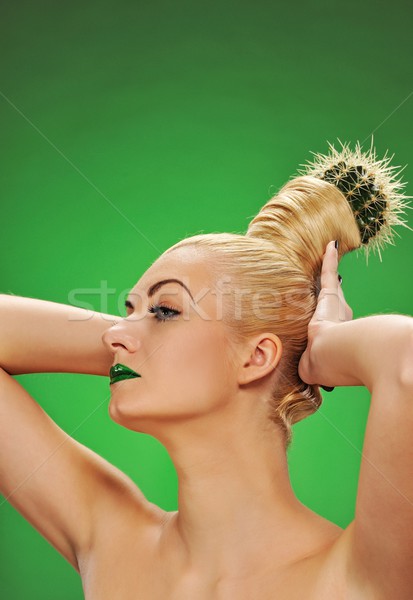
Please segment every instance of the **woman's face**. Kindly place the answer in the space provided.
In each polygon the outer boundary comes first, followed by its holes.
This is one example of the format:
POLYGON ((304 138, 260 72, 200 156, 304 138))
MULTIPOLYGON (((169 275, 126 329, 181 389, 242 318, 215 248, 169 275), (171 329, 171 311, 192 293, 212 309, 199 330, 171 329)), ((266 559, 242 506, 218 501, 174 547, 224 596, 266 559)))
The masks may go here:
POLYGON ((127 317, 104 333, 103 342, 113 354, 113 365, 120 363, 136 371, 141 377, 119 381, 111 385, 110 415, 117 422, 125 427, 139 431, 151 431, 150 423, 193 419, 225 408, 235 390, 234 368, 229 359, 230 353, 228 334, 222 319, 221 297, 217 291, 208 268, 208 260, 196 248, 190 247, 175 250, 159 258, 144 274, 131 291, 127 299, 127 317), (156 286, 158 282, 169 279, 179 279, 189 290, 175 281, 156 286))

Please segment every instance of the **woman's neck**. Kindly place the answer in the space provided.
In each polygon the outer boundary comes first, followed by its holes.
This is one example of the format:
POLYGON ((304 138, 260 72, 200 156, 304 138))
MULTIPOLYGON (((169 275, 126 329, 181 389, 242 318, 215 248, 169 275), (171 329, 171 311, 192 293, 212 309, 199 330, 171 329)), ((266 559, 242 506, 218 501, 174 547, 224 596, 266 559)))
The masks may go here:
POLYGON ((249 569, 256 573, 265 567, 262 560, 264 554, 275 564, 288 564, 301 552, 306 550, 306 543, 314 542, 315 521, 323 519, 299 502, 292 489, 288 471, 287 458, 281 434, 272 424, 264 427, 256 427, 249 421, 242 426, 242 419, 235 419, 232 413, 232 419, 225 422, 222 416, 214 422, 211 414, 208 424, 205 417, 201 424, 182 427, 177 436, 166 445, 177 471, 179 488, 178 495, 178 511, 172 515, 166 531, 165 543, 173 544, 175 560, 179 560, 183 570, 207 570, 212 575, 244 572, 249 569))

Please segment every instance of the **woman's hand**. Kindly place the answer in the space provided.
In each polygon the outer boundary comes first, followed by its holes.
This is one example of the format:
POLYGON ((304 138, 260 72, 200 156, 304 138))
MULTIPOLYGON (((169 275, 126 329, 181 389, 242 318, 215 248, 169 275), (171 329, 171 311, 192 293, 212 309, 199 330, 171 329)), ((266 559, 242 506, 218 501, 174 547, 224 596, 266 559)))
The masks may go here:
MULTIPOLYGON (((321 289, 318 298, 316 310, 308 326, 308 344, 299 362, 298 371, 300 377, 305 383, 321 385, 323 380, 322 367, 317 360, 317 349, 322 343, 324 332, 332 327, 337 327, 340 323, 351 320, 353 315, 350 306, 346 303, 337 271, 338 265, 338 252, 335 246, 335 242, 331 241, 327 246, 323 259, 321 274, 321 289)), ((326 391, 330 391, 334 388, 328 387, 326 391)))

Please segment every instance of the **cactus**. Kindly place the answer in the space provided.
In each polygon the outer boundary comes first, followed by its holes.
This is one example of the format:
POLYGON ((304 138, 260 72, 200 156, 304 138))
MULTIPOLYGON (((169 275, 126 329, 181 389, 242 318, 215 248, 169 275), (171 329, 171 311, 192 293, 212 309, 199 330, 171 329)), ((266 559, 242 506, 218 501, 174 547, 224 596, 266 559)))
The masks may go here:
POLYGON ((413 197, 402 194, 406 183, 397 179, 404 167, 398 173, 393 172, 400 167, 388 165, 394 156, 388 157, 386 153, 382 159, 377 159, 372 136, 371 149, 363 153, 359 142, 357 141, 355 151, 350 150, 349 144, 338 141, 342 146, 341 150, 336 150, 334 146, 328 142, 331 152, 327 155, 311 152, 315 157, 314 161, 301 164, 305 169, 298 169, 298 175, 310 175, 324 180, 335 185, 343 194, 349 203, 359 229, 361 238, 361 244, 365 251, 367 262, 370 250, 377 251, 382 261, 380 250, 388 243, 394 246, 394 225, 401 225, 413 231, 401 217, 405 213, 405 209, 411 209, 406 200, 413 197))

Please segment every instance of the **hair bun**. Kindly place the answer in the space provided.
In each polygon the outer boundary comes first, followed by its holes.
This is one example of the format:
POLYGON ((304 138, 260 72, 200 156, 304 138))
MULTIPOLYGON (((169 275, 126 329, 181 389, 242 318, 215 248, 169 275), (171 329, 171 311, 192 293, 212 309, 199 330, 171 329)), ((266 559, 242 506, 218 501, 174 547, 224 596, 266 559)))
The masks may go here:
POLYGON ((354 152, 350 149, 349 145, 338 140, 342 147, 341 150, 336 150, 334 146, 328 142, 331 152, 325 155, 318 153, 310 152, 315 156, 315 160, 306 164, 300 164, 305 168, 297 170, 299 175, 310 175, 334 184, 348 200, 360 232, 362 246, 364 247, 367 259, 370 250, 377 250, 381 260, 380 249, 387 243, 394 245, 393 241, 394 231, 391 226, 401 225, 413 231, 401 217, 405 212, 404 208, 411 209, 406 200, 413 197, 402 194, 402 190, 408 182, 401 182, 397 177, 405 167, 398 172, 394 173, 398 166, 388 166, 394 155, 387 157, 387 151, 383 159, 377 159, 372 136, 371 149, 363 153, 357 140, 354 152))

